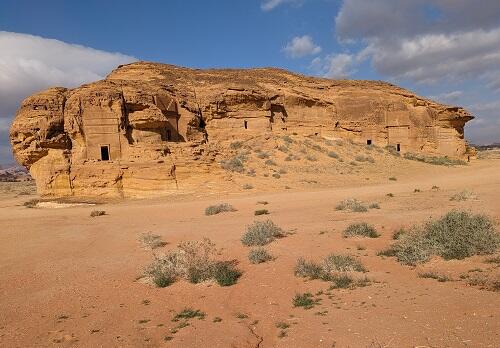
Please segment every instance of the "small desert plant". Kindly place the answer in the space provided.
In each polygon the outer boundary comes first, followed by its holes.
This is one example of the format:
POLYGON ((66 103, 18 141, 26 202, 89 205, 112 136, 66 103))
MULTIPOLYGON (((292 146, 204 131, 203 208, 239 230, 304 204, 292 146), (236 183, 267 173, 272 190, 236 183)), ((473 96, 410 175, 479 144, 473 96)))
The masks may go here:
POLYGON ((329 157, 333 158, 338 159, 339 157, 337 153, 333 151, 329 151, 328 154, 329 157))
POLYGON ((266 205, 270 203, 267 201, 258 201, 257 204, 266 205))
POLYGON ((284 329, 282 330, 289 328, 290 326, 290 324, 283 322, 278 322, 275 324, 276 328, 284 329))
POLYGON ((250 250, 248 257, 250 262, 253 264, 257 264, 262 263, 269 261, 273 259, 272 255, 267 252, 264 248, 257 248, 250 250))
POLYGON ((440 282, 445 282, 451 280, 448 276, 439 274, 434 272, 429 272, 431 271, 427 272, 420 273, 417 275, 421 278, 429 278, 438 280, 440 282))
POLYGON ((39 199, 31 199, 31 200, 24 202, 23 205, 28 208, 36 208, 37 206, 40 201, 39 199))
POLYGON ((435 191, 439 190, 439 187, 435 185, 433 185, 431 189, 433 190, 437 190, 435 191))
POLYGON ((91 217, 96 217, 106 215, 106 212, 102 210, 93 210, 90 214, 91 217))
POLYGON ((294 141, 290 136, 286 135, 282 137, 283 141, 285 141, 286 143, 290 143, 289 144, 294 142, 294 141))
POLYGON ((255 169, 251 168, 249 169, 248 169, 246 174, 251 177, 255 177, 256 176, 256 172, 255 169))
POLYGON ((319 279, 323 277, 324 273, 322 265, 312 261, 308 261, 303 258, 299 258, 297 261, 294 272, 296 276, 305 278, 314 279, 319 279))
POLYGON ((319 301, 314 299, 312 294, 310 293, 305 293, 301 294, 296 294, 294 298, 293 299, 293 303, 294 307, 302 307, 305 309, 310 309, 314 307, 314 305, 318 304, 319 301))
POLYGON ((287 147, 283 145, 279 145, 277 149, 282 152, 287 153, 289 151, 288 147, 287 147))
POLYGON ((365 206, 359 201, 355 199, 349 198, 339 202, 335 208, 337 210, 349 210, 355 212, 365 212, 369 209, 365 206))
POLYGON ((225 212, 233 212, 237 210, 231 205, 227 203, 222 203, 218 204, 209 206, 205 209, 205 215, 210 216, 210 215, 214 215, 225 212))
POLYGON ((495 230, 492 220, 488 217, 484 215, 477 215, 462 211, 451 211, 439 219, 429 221, 420 226, 414 226, 412 230, 408 233, 403 235, 391 248, 398 261, 404 264, 415 265, 415 264, 425 262, 433 255, 442 256, 445 260, 454 259, 462 259, 470 256, 477 255, 492 254, 497 250, 500 244, 500 235, 495 230))
POLYGON ((415 188, 414 191, 414 193, 418 193, 422 191, 421 190, 417 188, 415 188))
POLYGON ((308 161, 317 161, 317 158, 316 157, 311 155, 307 155, 306 158, 308 161))
POLYGON ((269 159, 265 161, 265 164, 271 166, 275 166, 277 165, 276 162, 272 161, 274 160, 269 159))
POLYGON ((471 199, 476 199, 476 195, 472 192, 467 190, 464 190, 455 194, 450 197, 450 201, 465 201, 471 199))
POLYGON ((238 155, 223 161, 222 160, 220 164, 223 169, 234 172, 243 173, 245 169, 244 166, 245 161, 246 163, 246 156, 243 154, 238 154, 238 155))
POLYGON ((281 175, 278 173, 273 173, 272 176, 273 177, 277 179, 281 178, 281 175))
POLYGON ((182 319, 190 319, 197 318, 201 320, 205 318, 206 314, 203 312, 199 310, 195 310, 191 308, 184 308, 181 312, 177 313, 172 320, 174 322, 178 321, 182 319))
POLYGON ((270 212, 266 209, 257 209, 259 210, 255 210, 254 214, 255 216, 262 215, 268 215, 269 213, 270 212))
POLYGON ((398 240, 404 235, 408 233, 408 231, 403 228, 398 228, 400 229, 395 230, 392 236, 393 241, 394 240, 398 240))
POLYGON ((240 141, 235 141, 230 144, 230 149, 235 150, 240 149, 242 147, 243 143, 240 141))
POLYGON ((387 193, 386 196, 391 198, 395 196, 394 195, 393 193, 387 193))
POLYGON ((458 159, 451 159, 445 156, 444 157, 428 156, 420 155, 412 153, 405 153, 403 157, 406 159, 411 160, 418 161, 430 164, 437 165, 451 166, 458 165, 466 165, 466 162, 463 161, 458 159))
POLYGON ((234 266, 231 262, 214 260, 217 251, 214 244, 208 239, 200 241, 188 241, 180 243, 177 248, 166 253, 160 256, 155 255, 154 261, 145 270, 145 275, 151 279, 156 286, 160 287, 164 287, 173 283, 178 278, 184 278, 192 283, 196 283, 210 279, 214 279, 222 286, 232 285, 238 278, 241 274, 234 266))
POLYGON ((393 181, 397 181, 397 178, 395 177, 389 177, 388 180, 393 181))
POLYGON ((357 155, 355 158, 356 161, 361 162, 366 162, 373 163, 375 162, 373 158, 369 156, 357 155))
POLYGON ((239 270, 235 268, 234 264, 232 262, 224 261, 220 261, 215 263, 212 267, 211 272, 211 276, 216 280, 219 285, 224 287, 234 285, 242 274, 239 270))
POLYGON ((389 145, 385 147, 385 148, 390 155, 391 153, 391 155, 399 157, 400 156, 400 152, 398 152, 396 147, 393 145, 389 145))
POLYGON ((379 237, 379 235, 373 226, 366 224, 368 223, 362 222, 364 223, 354 223, 350 225, 345 229, 343 233, 343 237, 348 238, 357 236, 364 237, 375 238, 379 237))
POLYGON ((329 274, 336 272, 366 272, 366 269, 359 260, 354 257, 350 255, 343 255, 331 254, 324 259, 324 271, 329 274))
POLYGON ((260 246, 265 245, 273 241, 274 239, 279 238, 284 236, 284 231, 270 220, 264 221, 256 221, 251 225, 247 226, 246 232, 241 239, 242 243, 247 246, 260 246))
POLYGON ((371 203, 369 206, 370 209, 380 209, 380 205, 378 203, 374 202, 375 203, 371 203))
POLYGON ((139 238, 139 240, 143 245, 152 249, 155 249, 159 247, 163 247, 167 243, 163 241, 161 236, 159 235, 153 234, 150 232, 146 232, 148 233, 143 233, 139 238))
POLYGON ((352 287, 355 282, 354 278, 351 275, 343 273, 344 274, 334 274, 331 278, 332 284, 330 288, 331 289, 347 289, 352 287))

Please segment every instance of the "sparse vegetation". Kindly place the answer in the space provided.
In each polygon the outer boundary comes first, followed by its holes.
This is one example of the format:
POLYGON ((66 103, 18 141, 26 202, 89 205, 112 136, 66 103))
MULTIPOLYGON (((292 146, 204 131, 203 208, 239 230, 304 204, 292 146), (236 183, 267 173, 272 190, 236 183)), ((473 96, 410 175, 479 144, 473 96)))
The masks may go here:
POLYGON ((294 298, 293 299, 293 303, 294 307, 302 307, 305 309, 310 309, 314 307, 315 305, 319 303, 319 299, 314 299, 312 294, 310 293, 305 293, 301 294, 296 294, 294 298))
POLYGON ((317 158, 316 157, 311 155, 307 155, 306 158, 308 161, 317 161, 317 158))
POLYGON ((214 215, 225 212, 233 212, 237 210, 231 205, 227 203, 221 203, 219 204, 208 206, 205 210, 205 215, 209 216, 214 215))
POLYGON ((246 190, 249 190, 254 188, 253 185, 249 184, 244 184, 242 188, 246 190))
POLYGON ((257 204, 266 205, 270 203, 266 201, 258 201, 257 204))
POLYGON ((488 217, 484 215, 477 215, 463 211, 451 211, 439 219, 429 221, 420 226, 415 226, 407 233, 402 235, 399 239, 387 252, 396 256, 397 260, 403 264, 412 265, 425 262, 433 255, 442 256, 445 260, 454 259, 462 259, 474 255, 492 254, 497 250, 500 243, 500 236, 495 230, 492 220, 488 217))
POLYGON ((92 212, 91 210, 90 216, 92 217, 96 217, 106 215, 106 212, 102 210, 93 210, 92 212))
POLYGON ((355 155, 355 160, 359 162, 366 162, 373 163, 376 161, 370 156, 357 155, 356 157, 355 155))
POLYGON ((290 144, 294 142, 294 141, 290 136, 286 135, 282 137, 283 141, 285 141, 285 142, 290 144))
POLYGON ((269 166, 275 166, 277 165, 276 162, 272 161, 274 160, 269 159, 265 161, 265 164, 269 166))
POLYGON ((201 241, 189 241, 183 242, 178 245, 177 249, 171 250, 165 254, 160 256, 155 255, 154 261, 145 270, 145 276, 151 279, 154 284, 159 287, 165 287, 175 282, 177 278, 183 278, 192 283, 198 283, 210 279, 214 279, 222 286, 232 285, 238 278, 242 274, 235 268, 233 263, 225 261, 219 261, 215 259, 216 251, 215 246, 208 238, 201 241))
POLYGON ((398 151, 397 150, 396 146, 392 145, 387 145, 385 148, 389 154, 394 155, 392 156, 400 157, 400 152, 398 151))
POLYGON ((387 193, 386 196, 391 198, 395 196, 394 195, 393 193, 387 193))
POLYGON ((343 233, 343 237, 348 238, 357 236, 364 237, 375 238, 379 237, 379 235, 373 226, 366 224, 368 223, 362 222, 364 223, 354 223, 350 225, 345 229, 343 233))
POLYGON ((408 233, 408 231, 407 230, 403 228, 400 228, 393 232, 392 239, 394 240, 398 240, 404 235, 408 233))
POLYGON ((139 238, 139 240, 142 244, 143 246, 148 247, 152 249, 155 249, 163 246, 167 243, 163 241, 161 236, 159 235, 153 234, 150 232, 146 232, 148 233, 143 233, 139 238))
POLYGON ((240 153, 240 154, 226 160, 221 161, 220 165, 225 170, 234 172, 243 173, 245 169, 244 165, 247 159, 245 154, 244 153, 240 153))
POLYGON ((257 264, 262 263, 269 261, 273 259, 272 255, 263 248, 256 248, 251 250, 250 251, 248 257, 250 262, 253 264, 257 264))
POLYGON ((438 280, 440 282, 444 282, 452 280, 448 277, 449 276, 439 274, 435 272, 429 271, 427 272, 420 273, 417 275, 421 278, 429 278, 438 280))
POLYGON ((477 198, 475 194, 473 192, 466 190, 464 190, 455 194, 450 197, 450 201, 465 201, 471 199, 475 199, 477 198))
POLYGON ((442 157, 431 156, 427 156, 406 152, 403 157, 408 160, 413 160, 435 165, 453 166, 456 165, 466 165, 466 162, 463 161, 458 159, 451 159, 446 156, 442 157))
POLYGON ((204 319, 206 315, 205 313, 199 310, 195 310, 191 308, 184 308, 181 312, 177 313, 172 320, 174 322, 178 321, 182 319, 190 319, 197 318, 200 320, 204 319))
POLYGON ((31 200, 24 202, 23 205, 27 208, 36 208, 37 206, 40 201, 39 199, 31 199, 31 200))
POLYGON ((261 159, 268 159, 270 157, 269 153, 263 151, 258 153, 257 152, 257 157, 261 159))
POLYGON ((422 191, 421 190, 417 188, 415 188, 414 191, 414 193, 418 193, 422 191))
POLYGON ((370 204, 369 207, 371 209, 380 209, 380 205, 378 203, 374 202, 370 204))
POLYGON ((265 221, 256 221, 251 225, 247 226, 246 232, 241 239, 242 243, 247 246, 262 246, 267 244, 278 238, 284 237, 284 231, 270 220, 265 221))
POLYGON ((344 200, 337 204, 338 205, 334 208, 337 210, 349 210, 353 212, 367 212, 368 208, 359 201, 356 199, 350 198, 344 200))
POLYGON ((397 178, 395 177, 389 177, 388 180, 393 181, 397 181, 397 178))
POLYGON ((244 142, 239 141, 235 141, 230 144, 230 149, 235 150, 240 149, 242 147, 243 143, 244 142))
POLYGON ((257 209, 259 210, 255 210, 254 214, 255 216, 264 215, 268 215, 269 213, 270 212, 266 209, 257 209))

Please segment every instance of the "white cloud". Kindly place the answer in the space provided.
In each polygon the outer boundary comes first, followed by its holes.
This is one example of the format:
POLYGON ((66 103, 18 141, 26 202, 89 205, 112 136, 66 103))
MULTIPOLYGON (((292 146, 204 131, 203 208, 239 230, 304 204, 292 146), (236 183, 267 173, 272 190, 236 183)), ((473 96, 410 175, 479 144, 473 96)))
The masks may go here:
POLYGON ((120 64, 132 62, 136 58, 118 53, 111 53, 79 45, 70 44, 57 40, 24 34, 0 31, 0 145, 1 149, 0 162, 4 161, 7 153, 8 143, 8 130, 12 117, 23 99, 34 92, 53 86, 75 87, 82 84, 101 79, 120 64))
POLYGON ((288 3, 292 3, 299 4, 299 6, 302 2, 302 0, 266 0, 261 3, 261 9, 264 11, 270 11, 283 4, 288 3))
POLYGON ((315 44, 312 39, 308 34, 303 36, 298 36, 293 38, 283 49, 286 55, 293 58, 298 58, 303 57, 309 55, 313 55, 317 54, 321 52, 321 47, 315 44))
POLYGON ((136 59, 119 53, 111 53, 91 48, 73 44, 69 44, 62 41, 24 34, 0 31, 0 91, 0 117, 8 117, 14 113, 22 99, 36 91, 52 86, 74 87, 81 84, 101 79, 120 64, 128 63, 136 59))
POLYGON ((439 102, 446 103, 455 102, 459 100, 464 94, 462 91, 457 90, 457 91, 448 92, 442 93, 438 95, 433 96, 429 96, 429 98, 439 102))
POLYGON ((354 68, 357 63, 357 57, 353 55, 345 53, 338 54, 328 55, 322 58, 318 57, 311 62, 310 69, 314 71, 318 74, 322 76, 330 78, 343 79, 348 78, 352 74, 356 72, 355 68, 354 68))

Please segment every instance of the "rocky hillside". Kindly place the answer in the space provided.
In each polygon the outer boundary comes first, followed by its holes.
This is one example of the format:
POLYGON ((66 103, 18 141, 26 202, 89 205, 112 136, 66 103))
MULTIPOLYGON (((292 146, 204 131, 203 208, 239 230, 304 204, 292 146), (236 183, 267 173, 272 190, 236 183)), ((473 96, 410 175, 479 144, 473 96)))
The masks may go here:
MULTIPOLYGON (((391 84, 374 81, 341 81, 308 77, 277 69, 250 69, 197 70, 153 63, 140 62, 118 67, 106 79, 70 90, 63 88, 52 88, 24 99, 12 126, 10 136, 16 159, 28 168, 35 179, 40 195, 79 196, 106 195, 127 197, 169 193, 199 186, 225 168, 236 175, 241 172, 228 167, 230 144, 263 142, 262 148, 279 147, 277 140, 296 135, 304 145, 309 136, 325 141, 348 140, 353 143, 381 148, 389 145, 400 153, 418 153, 437 156, 463 157, 468 149, 462 135, 464 124, 473 117, 462 108, 435 103, 391 84)), ((310 160, 307 169, 320 167, 327 162, 310 160)), ((290 157, 304 159, 308 155, 291 150, 290 157)), ((329 151, 325 149, 326 159, 329 151)))

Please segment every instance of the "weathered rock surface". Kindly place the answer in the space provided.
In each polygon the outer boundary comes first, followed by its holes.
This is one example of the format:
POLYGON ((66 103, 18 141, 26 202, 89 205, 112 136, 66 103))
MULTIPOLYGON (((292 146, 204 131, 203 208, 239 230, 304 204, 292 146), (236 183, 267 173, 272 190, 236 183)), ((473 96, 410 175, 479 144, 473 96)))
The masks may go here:
POLYGON ((155 193, 167 193, 178 188, 179 181, 209 172, 216 167, 217 143, 225 140, 244 139, 267 132, 278 133, 318 134, 328 138, 345 138, 381 146, 393 145, 403 151, 461 157, 467 152, 463 134, 464 124, 473 117, 462 108, 443 105, 417 96, 409 91, 384 82, 335 80, 308 77, 277 69, 225 70, 196 70, 161 64, 140 62, 118 67, 106 79, 70 90, 63 88, 51 88, 24 99, 11 128, 10 136, 15 158, 30 170, 40 194, 57 196, 78 195, 142 196, 155 193))

